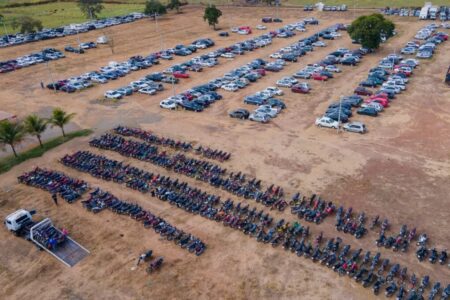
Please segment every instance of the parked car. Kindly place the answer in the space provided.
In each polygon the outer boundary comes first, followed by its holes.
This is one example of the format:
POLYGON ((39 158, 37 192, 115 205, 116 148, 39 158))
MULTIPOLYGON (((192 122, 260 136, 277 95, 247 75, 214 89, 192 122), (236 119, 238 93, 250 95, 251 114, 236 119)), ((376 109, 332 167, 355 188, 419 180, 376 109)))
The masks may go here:
POLYGON ((229 116, 233 118, 246 119, 248 119, 250 114, 248 110, 240 108, 235 110, 234 110, 229 113, 229 116))
POLYGON ((328 76, 322 75, 319 73, 313 73, 311 77, 312 77, 312 79, 320 81, 326 81, 328 80, 328 76))
POLYGON ((378 114, 377 110, 375 108, 371 107, 364 107, 357 110, 357 114, 370 116, 376 117, 378 114))
POLYGON ((291 91, 295 93, 302 93, 304 94, 309 93, 310 89, 310 88, 309 84, 305 83, 299 83, 301 84, 297 84, 293 86, 292 85, 291 91))
POLYGON ((369 96, 373 94, 371 91, 361 86, 358 86, 354 91, 354 92, 356 95, 369 96))
POLYGON ((177 108, 177 102, 175 100, 169 99, 165 99, 160 102, 160 106, 161 108, 173 110, 177 108))
POLYGON ((339 127, 339 123, 336 121, 328 117, 324 116, 323 117, 317 118, 315 122, 315 125, 319 127, 324 127, 333 128, 337 129, 339 127))
POLYGON ((104 98, 113 99, 121 99, 123 97, 121 93, 118 92, 113 90, 108 90, 110 91, 105 92, 104 96, 106 97, 104 98))
POLYGON ((256 122, 265 123, 269 122, 270 118, 268 115, 260 113, 255 113, 257 112, 250 114, 249 119, 256 122))
POLYGON ((361 122, 348 122, 350 123, 346 123, 343 127, 343 130, 350 132, 353 132, 362 134, 366 133, 367 130, 365 124, 364 124, 361 122))

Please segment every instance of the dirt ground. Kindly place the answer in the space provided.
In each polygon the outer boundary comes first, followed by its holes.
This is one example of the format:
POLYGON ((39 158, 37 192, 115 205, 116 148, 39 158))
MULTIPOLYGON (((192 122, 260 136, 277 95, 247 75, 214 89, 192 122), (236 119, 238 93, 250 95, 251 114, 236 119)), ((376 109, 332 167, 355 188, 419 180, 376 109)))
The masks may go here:
MULTIPOLYGON (((268 125, 230 119, 226 113, 237 107, 252 108, 242 103, 243 96, 274 85, 276 80, 320 59, 338 47, 354 47, 346 34, 288 66, 281 73, 272 73, 238 93, 222 92, 224 99, 201 113, 162 111, 157 104, 172 94, 171 88, 155 96, 133 95, 114 105, 102 104, 98 100, 106 90, 124 85, 150 72, 161 71, 172 63, 188 60, 180 57, 110 83, 73 94, 56 93, 39 88, 40 81, 51 81, 44 65, 35 66, 0 76, 0 108, 22 117, 34 112, 47 116, 55 105, 77 114, 71 128, 93 128, 98 135, 118 124, 142 127, 170 137, 194 141, 233 153, 231 160, 222 165, 231 170, 241 170, 264 181, 281 185, 289 195, 299 191, 307 195, 314 193, 368 215, 388 218, 393 225, 392 234, 404 224, 429 234, 432 246, 449 249, 450 139, 450 90, 443 82, 443 76, 450 63, 450 43, 442 44, 433 60, 421 63, 406 90, 378 118, 352 117, 366 123, 370 133, 362 136, 314 127, 314 119, 341 95, 349 94, 382 56, 400 49, 426 23, 407 18, 396 18, 398 35, 388 41, 379 52, 365 57, 357 67, 343 67, 343 72, 328 82, 311 82, 314 91, 309 95, 287 93, 282 98, 289 107, 268 125)), ((62 166, 58 161, 63 155, 81 149, 88 149, 148 170, 177 177, 203 189, 227 197, 231 195, 200 182, 133 159, 126 159, 115 153, 89 148, 86 138, 80 138, 57 148, 40 158, 23 163, 0 177, 0 218, 19 208, 37 209, 40 216, 52 218, 59 226, 68 228, 71 235, 91 252, 90 256, 71 269, 4 230, 0 230, 0 282, 2 298, 83 299, 373 299, 372 291, 319 265, 277 248, 269 247, 229 228, 175 208, 163 202, 62 166), (164 217, 171 223, 200 237, 209 247, 201 257, 195 257, 170 242, 160 240, 157 235, 128 218, 105 211, 97 215, 86 212, 79 203, 52 205, 49 193, 17 184, 16 176, 36 166, 56 169, 110 191, 120 198, 137 203, 164 217), (159 273, 148 276, 142 268, 131 270, 139 254, 149 248, 167 260, 159 273)), ((112 61, 124 60, 132 55, 149 53, 162 47, 153 22, 143 20, 107 29, 115 41, 114 55, 108 47, 90 50, 82 56, 72 55, 50 64, 54 78, 63 78, 88 72, 112 61)), ((201 9, 187 7, 180 16, 170 15, 160 22, 166 47, 189 42, 200 37, 212 37, 218 48, 246 38, 233 33, 229 38, 221 38, 203 22, 201 9)), ((361 247, 400 263, 419 276, 427 275, 445 285, 449 283, 450 268, 418 262, 412 248, 406 255, 375 247, 376 232, 370 233, 359 241, 344 234, 339 235, 355 249, 361 247)), ((293 43, 294 39, 278 39, 270 46, 229 61, 222 59, 219 66, 191 76, 176 87, 177 92, 207 81, 256 58, 266 58, 277 49, 293 43)), ((261 17, 271 14, 267 8, 223 8, 222 29, 240 25, 257 26, 261 17)), ((48 46, 59 48, 76 41, 76 37, 68 37, 0 50, 0 59, 11 58, 48 46)), ((356 14, 350 13, 314 13, 321 22, 296 38, 307 36, 337 22, 349 23, 356 14)), ((313 237, 322 231, 329 237, 338 235, 330 219, 322 225, 310 225, 313 237)), ((285 24, 310 15, 295 9, 279 9, 285 24)), ((94 40, 101 32, 90 32, 80 36, 81 41, 94 40)), ((271 213, 277 217, 294 220, 288 211, 271 213)), ((278 24, 269 24, 269 29, 278 28, 278 24)), ((25 146, 35 141, 31 137, 25 146)), ((260 209, 262 205, 251 202, 260 209)))

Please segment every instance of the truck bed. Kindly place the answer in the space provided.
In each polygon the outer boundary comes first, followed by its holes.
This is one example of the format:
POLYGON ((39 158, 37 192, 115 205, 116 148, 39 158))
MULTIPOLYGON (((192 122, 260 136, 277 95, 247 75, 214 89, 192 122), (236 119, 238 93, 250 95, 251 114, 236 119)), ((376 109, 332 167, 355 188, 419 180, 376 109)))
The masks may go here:
POLYGON ((65 242, 60 245, 54 250, 48 250, 52 253, 58 258, 71 267, 76 264, 84 258, 89 255, 89 252, 74 241, 71 238, 67 237, 65 242))
POLYGON ((54 227, 50 219, 47 218, 33 226, 30 231, 30 237, 32 241, 44 250, 51 254, 56 258, 66 265, 72 267, 84 258, 89 255, 89 251, 68 236, 65 237, 65 240, 56 246, 55 249, 48 249, 47 245, 43 245, 40 241, 38 234, 35 238, 35 232, 39 232, 39 229, 45 228, 45 230, 50 229, 50 233, 53 230, 62 233, 58 228, 54 227))

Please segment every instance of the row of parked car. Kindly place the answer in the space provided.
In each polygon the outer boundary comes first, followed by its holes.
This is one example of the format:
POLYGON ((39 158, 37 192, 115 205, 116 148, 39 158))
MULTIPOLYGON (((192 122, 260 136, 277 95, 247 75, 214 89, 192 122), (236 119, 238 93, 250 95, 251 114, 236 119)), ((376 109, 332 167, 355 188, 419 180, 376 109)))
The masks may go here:
POLYGON ((46 48, 41 51, 35 52, 27 55, 21 56, 11 60, 0 61, 0 73, 5 73, 20 69, 24 67, 28 67, 37 64, 44 63, 48 61, 61 59, 66 56, 60 51, 56 49, 52 48, 46 48))
MULTIPOLYGON (((254 121, 265 123, 278 115, 286 106, 283 101, 274 97, 282 96, 283 92, 279 87, 289 87, 293 92, 302 93, 308 93, 310 89, 309 83, 304 82, 299 82, 296 78, 289 76, 285 76, 277 81, 276 84, 278 87, 269 87, 262 91, 249 95, 244 98, 244 103, 247 104, 256 105, 257 107, 251 114, 247 109, 240 108, 230 112, 230 117, 245 119, 247 118, 254 121)), ((275 71, 281 70, 287 62, 296 62, 299 57, 304 55, 308 52, 313 50, 313 46, 324 46, 322 45, 317 45, 322 34, 319 33, 300 40, 290 45, 279 50, 269 57, 276 59, 276 60, 266 64, 265 69, 272 64, 274 66, 278 66, 275 71)), ((326 29, 320 33, 338 30, 338 26, 326 29)))
MULTIPOLYGON (((278 71, 283 68, 284 60, 279 60, 272 63, 262 59, 256 59, 247 64, 230 71, 223 76, 212 80, 200 88, 195 90, 191 89, 174 96, 168 98, 160 102, 160 107, 173 109, 179 107, 189 110, 199 112, 203 110, 218 99, 215 91, 220 88, 232 92, 246 87, 250 82, 254 82, 266 75, 266 71, 278 71), (211 91, 216 94, 211 95, 211 91)), ((213 52, 219 52, 220 56, 227 53, 238 55, 255 49, 267 45, 272 42, 272 37, 290 37, 296 34, 290 30, 301 25, 299 22, 294 24, 289 24, 272 32, 244 42, 236 44, 230 47, 220 49, 213 52), (243 43, 247 43, 244 47, 243 43)))
POLYGON ((88 31, 131 22, 138 20, 147 16, 142 13, 138 13, 136 12, 125 15, 90 21, 78 24, 73 24, 55 28, 45 28, 41 31, 32 33, 22 34, 21 33, 5 35, 0 36, 0 47, 4 47, 23 44, 25 43, 62 37, 88 31))
POLYGON ((408 42, 405 46, 401 51, 402 54, 411 55, 415 54, 417 58, 424 59, 428 59, 432 57, 436 48, 436 46, 445 41, 448 40, 448 34, 444 32, 437 32, 438 26, 435 24, 430 24, 419 30, 415 37, 417 39, 422 40, 426 40, 422 43, 416 40, 408 42))
MULTIPOLYGON (((70 93, 85 88, 90 87, 97 83, 103 84, 108 82, 110 80, 114 80, 120 77, 124 77, 131 72, 143 69, 147 69, 153 65, 158 64, 160 59, 171 59, 169 55, 177 55, 178 51, 183 51, 186 49, 191 49, 191 54, 198 49, 203 49, 214 46, 214 42, 209 38, 196 40, 189 46, 178 45, 174 48, 168 49, 145 56, 141 56, 139 55, 130 57, 127 61, 121 62, 111 62, 106 66, 101 67, 98 71, 93 71, 74 77, 48 84, 47 87, 50 89, 55 89, 70 93)), ((112 95, 111 91, 108 91, 108 95, 112 95)))
POLYGON ((67 46, 63 49, 67 52, 81 54, 85 53, 85 50, 96 48, 97 48, 97 44, 94 42, 83 42, 78 45, 78 47, 74 47, 70 45, 67 46))
MULTIPOLYGON (((412 58, 404 58, 403 56, 393 53, 383 58, 375 68, 370 69, 367 79, 359 83, 358 87, 354 91, 354 95, 344 97, 337 102, 332 103, 328 108, 324 116, 316 120, 316 125, 324 127, 337 128, 340 126, 339 121, 346 123, 352 115, 352 107, 358 107, 356 113, 360 115, 365 115, 374 117, 384 110, 396 96, 406 90, 409 78, 413 73, 415 68, 419 65, 419 61, 412 58), (379 88, 375 91, 368 88, 379 88)), ((429 39, 426 43, 422 45, 417 41, 410 41, 405 45, 418 48, 428 44, 433 44, 431 48, 433 54, 435 47, 448 39, 448 35, 444 33, 433 34, 434 39, 429 39)), ((367 131, 364 124, 360 122, 353 122, 344 125, 344 129, 355 132, 363 133, 367 131)), ((427 26, 426 28, 434 32, 437 28, 427 26)), ((423 47, 422 50, 427 51, 427 47, 423 47)))

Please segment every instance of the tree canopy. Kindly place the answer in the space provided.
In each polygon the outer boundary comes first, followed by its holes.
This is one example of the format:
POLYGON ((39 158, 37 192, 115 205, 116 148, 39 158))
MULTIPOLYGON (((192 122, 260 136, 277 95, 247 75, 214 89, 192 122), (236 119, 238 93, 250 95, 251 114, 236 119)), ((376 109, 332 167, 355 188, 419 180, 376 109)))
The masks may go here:
POLYGON ((156 15, 154 14, 162 15, 167 13, 166 6, 165 6, 160 2, 157 0, 151 0, 146 2, 144 13, 148 15, 156 15))
POLYGON ((41 31, 43 28, 42 22, 29 16, 20 16, 22 17, 14 18, 12 21, 11 25, 13 29, 21 28, 20 29, 20 33, 32 33, 37 31, 41 31))
POLYGON ((181 3, 179 0, 169 0, 171 1, 167 4, 167 8, 171 10, 175 9, 178 13, 180 11, 181 3))
POLYGON ((41 140, 41 136, 43 132, 47 129, 48 121, 48 120, 42 118, 37 115, 33 114, 28 116, 27 116, 25 120, 24 121, 24 128, 26 132, 37 137, 38 140, 41 147, 43 147, 42 141, 41 140))
POLYGON ((214 30, 216 29, 215 26, 219 23, 218 20, 222 13, 215 5, 208 5, 205 9, 204 15, 203 17, 204 21, 207 21, 209 26, 213 26, 214 30))
POLYGON ((52 111, 52 115, 49 121, 53 126, 61 127, 60 128, 64 137, 67 135, 65 135, 64 126, 66 125, 72 120, 75 115, 75 113, 71 113, 69 114, 64 111, 60 108, 56 108, 52 111))
POLYGON ((103 0, 78 0, 77 2, 78 6, 83 14, 87 17, 86 18, 92 19, 96 19, 98 18, 98 14, 100 14, 104 7, 102 4, 103 0))
POLYGON ((5 144, 10 145, 11 148, 15 157, 17 157, 17 154, 15 148, 15 144, 16 144, 23 140, 25 133, 24 129, 21 123, 17 122, 12 122, 8 120, 4 120, 0 122, 0 144, 5 144))
POLYGON ((358 17, 355 21, 354 20, 347 30, 349 34, 352 39, 360 42, 363 47, 371 49, 377 49, 382 41, 382 36, 388 38, 392 36, 395 28, 395 24, 392 21, 385 19, 383 15, 379 14, 373 14, 371 15, 358 17))

